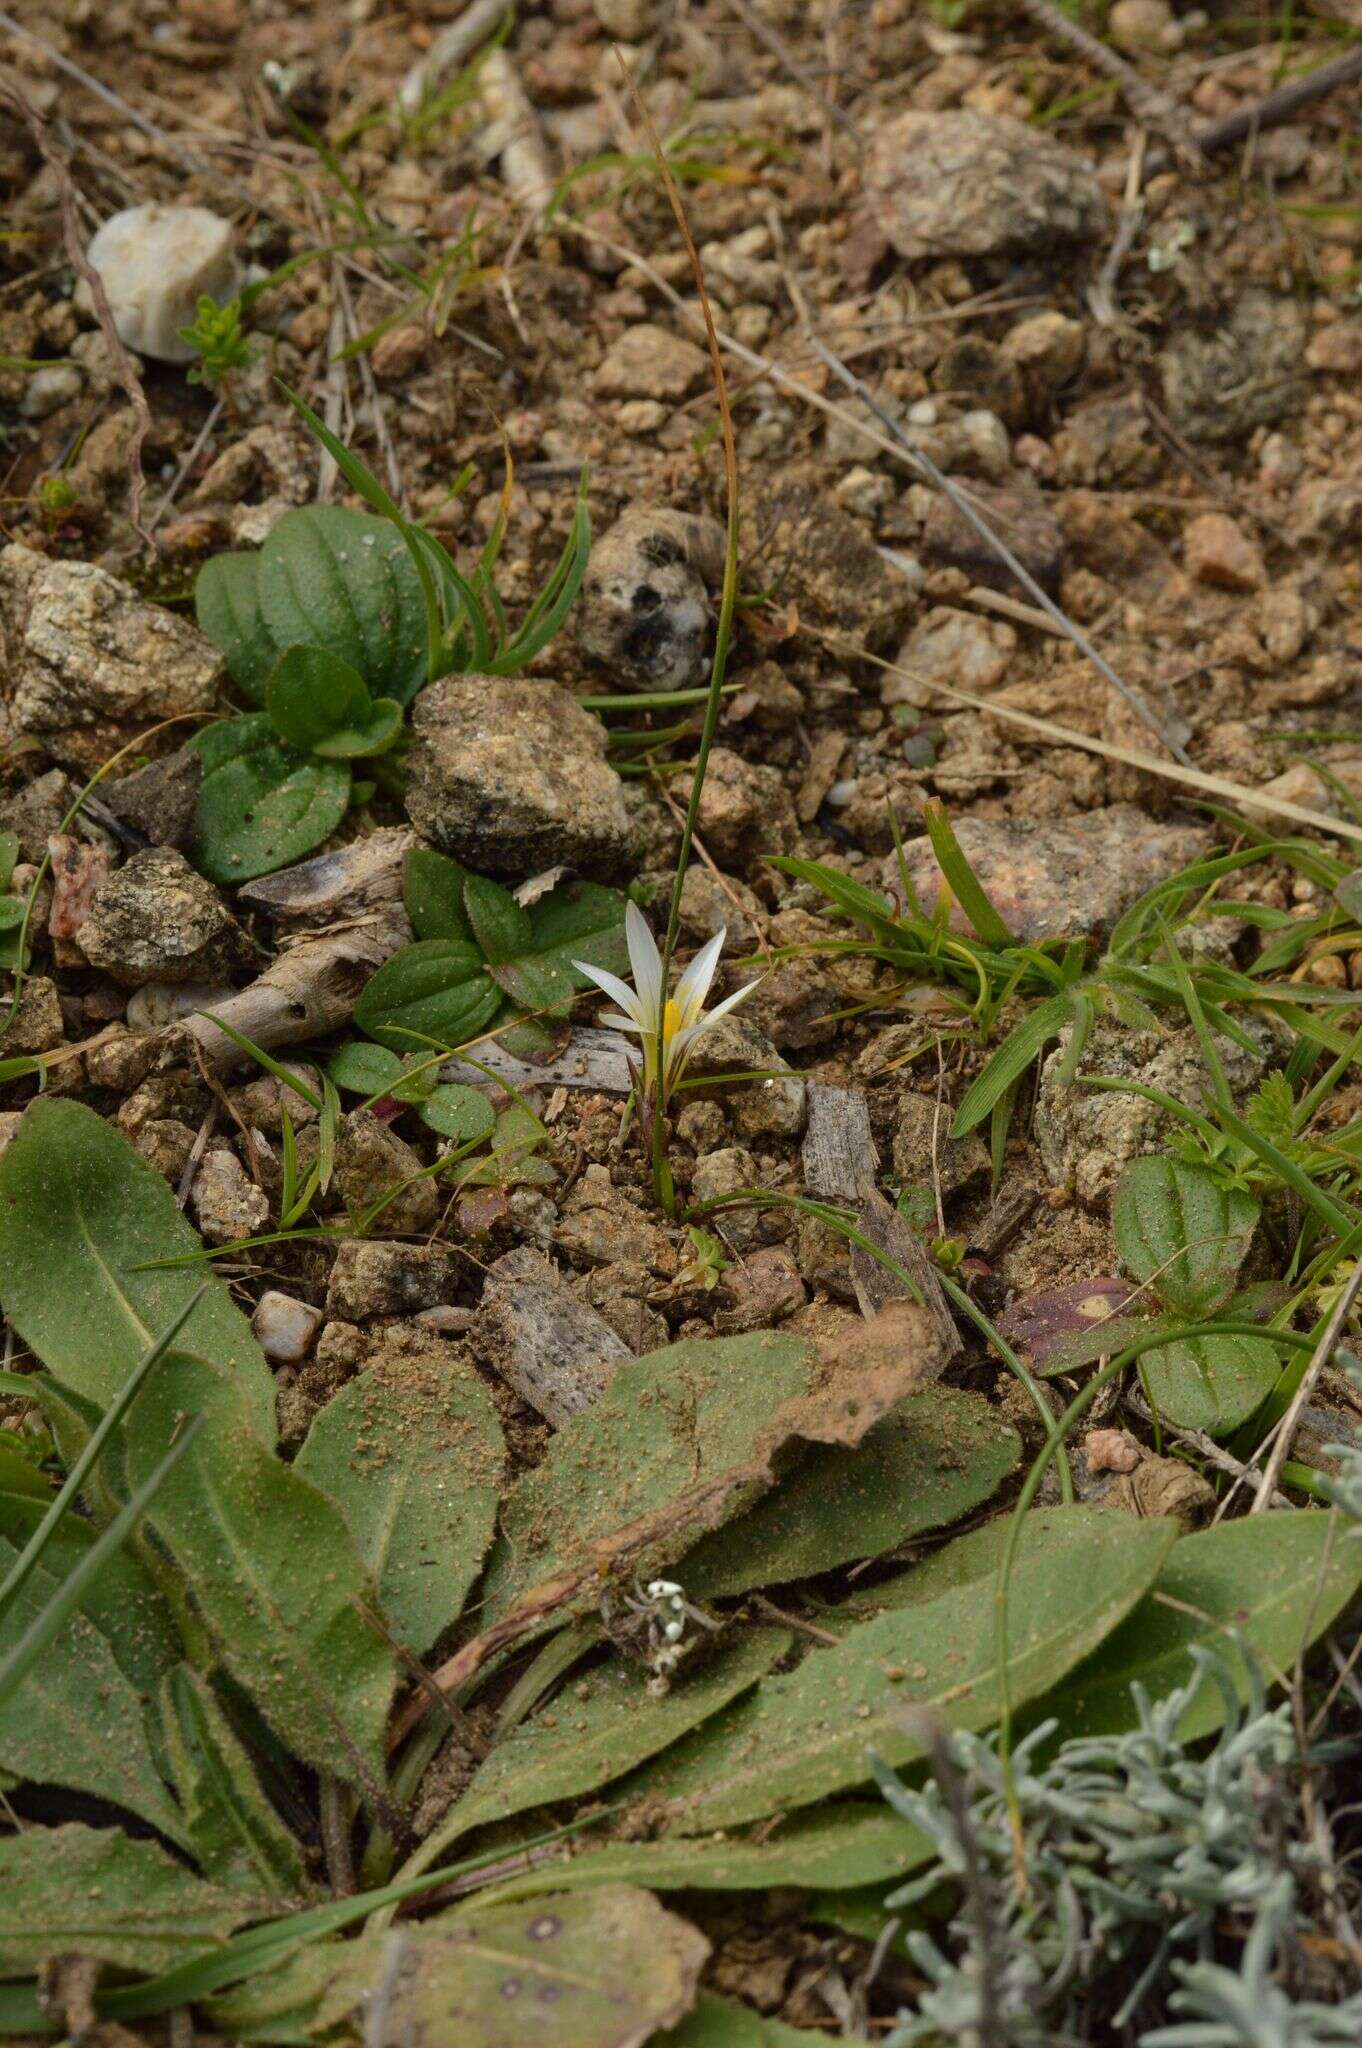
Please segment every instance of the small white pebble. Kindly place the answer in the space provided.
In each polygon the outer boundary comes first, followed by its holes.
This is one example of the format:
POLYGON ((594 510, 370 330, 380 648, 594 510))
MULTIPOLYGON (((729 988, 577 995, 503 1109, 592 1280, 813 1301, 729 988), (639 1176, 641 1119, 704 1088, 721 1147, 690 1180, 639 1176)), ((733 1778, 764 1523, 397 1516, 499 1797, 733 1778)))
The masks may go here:
POLYGON ((323 1321, 322 1311, 277 1290, 268 1290, 262 1295, 252 1318, 252 1329, 267 1358, 280 1363, 296 1363, 306 1356, 323 1321))

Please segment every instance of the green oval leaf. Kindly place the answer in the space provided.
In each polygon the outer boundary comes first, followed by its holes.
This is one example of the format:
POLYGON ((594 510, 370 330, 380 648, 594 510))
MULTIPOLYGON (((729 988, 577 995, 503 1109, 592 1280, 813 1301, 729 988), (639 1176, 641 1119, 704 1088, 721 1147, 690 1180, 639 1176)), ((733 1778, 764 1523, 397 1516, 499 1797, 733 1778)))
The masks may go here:
POLYGON ((1249 1194, 1224 1188, 1208 1169, 1165 1155, 1136 1159, 1124 1172, 1113 1206, 1113 1227, 1124 1264, 1139 1282, 1150 1281, 1159 1298, 1178 1313, 1192 1319, 1208 1315, 1229 1297, 1259 1221, 1259 1205, 1249 1194))
POLYGON ((464 903, 464 885, 470 878, 469 871, 451 858, 426 848, 415 848, 407 856, 404 868, 404 903, 419 940, 443 939, 469 942, 474 937, 464 903))
POLYGON ((367 722, 373 700, 361 675, 349 662, 321 647, 293 644, 279 658, 269 676, 266 695, 267 715, 277 735, 287 744, 309 753, 333 734, 367 722))
POLYGON ((490 1023, 503 1001, 484 970, 481 955, 473 945, 446 940, 430 940, 405 948, 382 966, 368 983, 355 1010, 355 1021, 370 1037, 402 1054, 418 1049, 420 1039, 432 1039, 451 1048, 464 1044, 490 1023))
POLYGON ((480 1380, 467 1371, 442 1365, 434 1358, 375 1365, 348 1383, 318 1414, 293 1466, 341 1509, 361 1558, 377 1585, 379 1608, 397 1639, 419 1656, 458 1618, 494 1532, 505 1451, 493 1400, 480 1380))
POLYGON ((328 1074, 338 1089, 368 1097, 392 1092, 401 1082, 404 1070, 401 1058, 388 1048, 367 1041, 351 1041, 341 1046, 328 1065, 328 1074))
POLYGON ((348 508, 322 506, 291 510, 276 523, 258 555, 258 602, 263 621, 278 648, 301 642, 338 655, 357 670, 373 693, 407 704, 426 678, 426 617, 420 582, 400 534, 388 521, 348 508))
POLYGON ((392 698, 379 698, 371 702, 367 716, 315 743, 313 750, 316 755, 328 759, 372 758, 389 751, 399 741, 403 728, 402 707, 392 698))
POLYGON ((351 775, 347 764, 316 761, 279 743, 265 714, 255 714, 206 728, 191 741, 203 760, 204 772, 198 807, 196 860, 201 872, 213 881, 231 885, 270 873, 310 853, 336 829, 348 808, 351 775))
MULTIPOLYGON (((808 1803, 867 1779, 870 1752, 897 1767, 924 1755, 926 1716, 904 1717, 905 1704, 934 1712, 950 1726, 980 1730, 994 1722, 1000 1707, 995 1637, 997 1573, 989 1568, 936 1592, 936 1596, 853 1625, 835 1649, 813 1650, 793 1674, 764 1680, 744 1703, 679 1745, 628 1788, 651 1801, 664 1800, 674 1829, 686 1835, 731 1826, 808 1803)), ((1094 1650, 1153 1584, 1175 1534, 1170 1522, 1136 1522, 1088 1507, 1036 1511, 1026 1517, 1010 1588, 1008 1686, 1013 1704, 1037 1695, 1094 1650)), ((990 1561, 994 1540, 987 1529, 937 1555, 980 1550, 990 1561)))
POLYGON ((195 584, 196 619, 201 631, 225 656, 232 679, 253 704, 262 704, 270 671, 280 650, 261 613, 257 574, 259 559, 258 551, 217 554, 202 565, 195 584))
POLYGON ((490 1137, 497 1124, 497 1116, 491 1104, 479 1090, 466 1084, 443 1084, 436 1087, 423 1102, 420 1113, 428 1127, 458 1144, 468 1144, 490 1137))
POLYGON ((1140 1362, 1151 1399, 1162 1422, 1187 1430, 1204 1430, 1214 1436, 1228 1435, 1253 1415, 1278 1381, 1282 1366, 1273 1345, 1262 1339, 1236 1335, 1210 1334, 1183 1338, 1145 1353, 1140 1362))

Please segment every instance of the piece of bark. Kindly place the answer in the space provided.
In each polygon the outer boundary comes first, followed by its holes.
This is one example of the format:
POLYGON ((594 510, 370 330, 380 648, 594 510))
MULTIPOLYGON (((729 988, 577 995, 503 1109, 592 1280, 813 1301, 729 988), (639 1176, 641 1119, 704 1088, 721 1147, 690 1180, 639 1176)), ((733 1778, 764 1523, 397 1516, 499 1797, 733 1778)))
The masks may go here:
MULTIPOLYGON (((865 1197, 855 1222, 859 1233, 900 1266, 917 1287, 941 1342, 943 1367, 962 1349, 961 1340, 932 1261, 910 1224, 876 1191, 865 1197)), ((880 1314, 889 1303, 909 1298, 907 1288, 894 1272, 855 1243, 851 1252, 852 1283, 863 1315, 869 1320, 880 1314)))
POLYGON ((804 1183, 810 1193, 823 1200, 857 1204, 876 1189, 879 1163, 872 1136, 866 1098, 863 1090, 834 1087, 811 1081, 807 1085, 807 1125, 801 1153, 804 1183))
POLYGON ((419 843, 414 832, 399 828, 383 828, 364 838, 239 887, 237 901, 266 912, 277 922, 287 922, 301 929, 354 923, 402 899, 405 855, 419 843))
MULTIPOLYGON (((265 1050, 328 1036, 346 1025, 370 977, 399 948, 413 939, 411 927, 400 902, 358 928, 303 940, 280 954, 265 973, 243 990, 215 1007, 214 1014, 265 1050)), ((247 1058, 234 1041, 204 1014, 195 1013, 162 1032, 156 1063, 163 1068, 192 1059, 191 1040, 212 1067, 220 1069, 247 1058)))
POLYGON ((589 1405, 606 1389, 619 1365, 632 1356, 626 1344, 595 1310, 575 1296, 549 1261, 525 1245, 501 1256, 488 1268, 481 1309, 468 1334, 476 1354, 555 1429, 589 1405))
POLYGON ((542 1063, 530 1063, 511 1054, 491 1038, 477 1048, 478 1066, 457 1059, 442 1066, 439 1079, 477 1084, 486 1080, 488 1073, 519 1088, 535 1085, 561 1086, 625 1095, 633 1088, 634 1076, 628 1060, 629 1042, 621 1034, 588 1027, 577 1027, 563 1052, 542 1063))

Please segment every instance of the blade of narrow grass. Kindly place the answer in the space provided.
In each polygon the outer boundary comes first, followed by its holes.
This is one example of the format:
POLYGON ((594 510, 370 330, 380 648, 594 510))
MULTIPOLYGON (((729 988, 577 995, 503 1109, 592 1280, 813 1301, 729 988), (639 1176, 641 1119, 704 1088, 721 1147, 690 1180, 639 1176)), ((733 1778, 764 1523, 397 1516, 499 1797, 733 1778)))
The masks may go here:
POLYGON ((63 1518, 70 1511, 111 1432, 120 1424, 147 1378, 207 1294, 206 1282, 147 1351, 96 1427, 47 1510, 0 1587, 0 1617, 6 1611, 36 1567, 63 1518))

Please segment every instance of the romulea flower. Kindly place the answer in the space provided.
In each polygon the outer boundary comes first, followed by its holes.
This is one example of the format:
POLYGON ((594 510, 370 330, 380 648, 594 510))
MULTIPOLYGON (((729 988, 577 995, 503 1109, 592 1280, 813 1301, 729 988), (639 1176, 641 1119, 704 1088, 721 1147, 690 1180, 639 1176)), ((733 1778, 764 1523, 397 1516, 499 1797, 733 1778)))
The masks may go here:
POLYGON ((633 988, 614 974, 581 961, 572 963, 618 1005, 622 1014, 606 1014, 601 1021, 641 1037, 644 1094, 650 1093, 656 1084, 659 1023, 663 1046, 661 1098, 664 1104, 681 1078, 698 1041, 718 1020, 745 999, 759 983, 750 981, 706 1013, 704 1005, 726 937, 723 928, 698 952, 679 980, 673 995, 664 998, 662 957, 645 918, 633 902, 626 905, 625 930, 634 982, 633 988))

